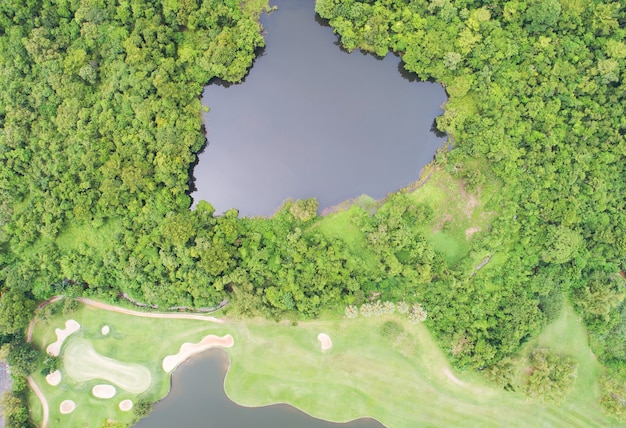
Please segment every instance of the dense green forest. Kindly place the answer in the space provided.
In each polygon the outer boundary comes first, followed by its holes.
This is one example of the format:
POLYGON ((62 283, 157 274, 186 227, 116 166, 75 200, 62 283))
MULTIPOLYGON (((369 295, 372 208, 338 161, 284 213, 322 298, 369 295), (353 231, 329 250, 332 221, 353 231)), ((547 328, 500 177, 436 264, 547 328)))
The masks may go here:
POLYGON ((0 326, 14 356, 29 352, 21 336, 37 302, 55 295, 90 295, 114 301, 122 291, 134 299, 164 308, 175 306, 213 307, 226 298, 233 313, 279 318, 316 317, 324 308, 339 309, 368 302, 371 295, 395 302, 420 303, 428 312, 427 325, 458 367, 481 369, 501 361, 558 314, 562 302, 569 299, 588 325, 594 352, 606 366, 604 405, 616 414, 626 414, 626 305, 622 272, 626 251, 626 214, 622 200, 625 184, 625 117, 626 8, 618 2, 558 0, 491 2, 464 0, 317 0, 316 11, 335 29, 345 47, 384 55, 390 50, 400 55, 407 71, 444 83, 450 98, 436 125, 448 134, 455 149, 437 155, 437 164, 473 192, 492 182, 501 188, 487 203, 495 215, 488 232, 473 236, 469 253, 453 264, 425 238, 422 227, 432 221, 432 208, 400 192, 375 207, 352 206, 348 236, 321 232, 314 200, 286 202, 273 218, 239 218, 235 209, 217 217, 207 201, 190 210, 190 169, 206 141, 200 119, 202 89, 212 78, 236 83, 244 77, 263 42, 258 18, 265 2, 220 0, 167 0, 157 4, 144 0, 8 0, 0 3, 0 258, 0 326), (476 274, 477 256, 497 255, 498 260, 476 274))

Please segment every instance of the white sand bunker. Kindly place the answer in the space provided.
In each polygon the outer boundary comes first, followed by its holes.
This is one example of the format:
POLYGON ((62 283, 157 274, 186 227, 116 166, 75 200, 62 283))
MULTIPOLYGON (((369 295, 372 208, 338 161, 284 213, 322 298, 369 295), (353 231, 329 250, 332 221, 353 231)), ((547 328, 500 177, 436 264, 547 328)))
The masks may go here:
POLYGON ((328 335, 324 333, 320 333, 317 337, 321 344, 321 349, 324 351, 329 349, 332 347, 332 343, 331 339, 328 335))
POLYGON ((60 413, 63 414, 67 414, 71 413, 75 410, 76 406, 75 402, 71 400, 64 400, 60 405, 60 413))
POLYGON ((145 391, 150 387, 151 381, 151 374, 149 369, 142 365, 133 363, 127 363, 103 356, 97 353, 89 341, 82 339, 74 339, 68 343, 64 356, 64 360, 65 374, 77 382, 86 382, 92 380, 103 380, 131 393, 139 394, 145 391))
POLYGON ((120 410, 124 411, 128 411, 132 409, 133 405, 133 402, 129 399, 127 399, 120 402, 119 405, 120 410))
POLYGON ((60 371, 58 370, 57 370, 47 375, 45 378, 48 384, 52 386, 56 386, 61 382, 62 376, 60 371))
POLYGON ((113 397, 116 393, 116 389, 114 386, 105 384, 99 384, 101 385, 97 385, 92 388, 92 394, 97 398, 108 399, 113 397))
POLYGON ((108 325, 104 325, 101 330, 101 334, 106 336, 107 335, 108 335, 110 331, 110 327, 108 325))
POLYGON ((166 356, 163 360, 162 366, 165 372, 170 372, 176 368, 181 363, 194 354, 216 347, 231 348, 234 343, 234 338, 229 334, 222 337, 214 335, 209 335, 203 338, 200 342, 195 344, 187 343, 182 344, 180 350, 177 354, 166 356))
POLYGON ((49 345, 46 349, 47 353, 54 356, 58 356, 60 352, 63 343, 67 337, 80 329, 80 325, 76 320, 71 319, 66 321, 65 326, 67 326, 63 329, 56 328, 55 332, 57 336, 57 340, 49 345))

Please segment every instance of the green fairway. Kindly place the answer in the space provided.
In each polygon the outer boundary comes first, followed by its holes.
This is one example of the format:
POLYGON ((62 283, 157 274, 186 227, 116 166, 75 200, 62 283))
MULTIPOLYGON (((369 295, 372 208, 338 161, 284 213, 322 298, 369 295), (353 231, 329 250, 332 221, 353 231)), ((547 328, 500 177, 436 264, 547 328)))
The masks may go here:
MULTIPOLYGON (((301 323, 297 326, 260 320, 228 321, 222 324, 191 320, 141 318, 82 306, 72 317, 81 324, 81 329, 66 340, 61 352, 63 381, 58 387, 49 386, 41 375, 33 376, 50 403, 50 427, 66 427, 99 426, 106 417, 128 423, 132 418, 131 412, 121 412, 118 407, 120 400, 157 399, 165 395, 169 387, 169 377, 160 369, 163 357, 177 352, 183 342, 196 342, 208 334, 232 334, 235 345, 228 350, 232 363, 225 384, 228 395, 241 405, 256 406, 280 402, 290 403, 317 417, 338 421, 344 421, 364 416, 374 417, 389 427, 460 427, 539 426, 570 427, 617 426, 616 422, 603 415, 598 404, 597 378, 599 367, 587 345, 586 332, 571 309, 566 308, 562 316, 522 349, 517 360, 523 370, 524 358, 535 346, 550 346, 554 351, 574 356, 579 361, 579 374, 574 389, 562 405, 549 404, 525 398, 520 392, 509 392, 491 387, 480 373, 455 373, 424 325, 412 325, 400 317, 390 316, 346 320, 335 315, 324 315, 320 320, 301 323), (153 380, 146 393, 134 394, 128 390, 119 390, 114 398, 106 400, 94 398, 90 389, 103 380, 115 383, 108 372, 98 379, 79 381, 72 377, 76 347, 89 351, 88 342, 99 355, 129 365, 145 366, 153 380), (60 415, 59 404, 67 398, 77 402, 76 410, 68 415, 60 415), (324 332, 332 338, 333 347, 322 352, 317 336, 324 332), (382 326, 391 320, 395 323, 390 336, 381 334, 382 326), (112 330, 107 336, 100 333, 105 324, 112 330)), ((43 347, 55 339, 54 328, 64 324, 65 317, 56 316, 46 323, 37 323, 33 342, 43 347)), ((41 409, 35 404, 32 415, 41 418, 41 409)))
POLYGON ((600 409, 595 388, 597 371, 587 371, 590 353, 585 340, 577 341, 584 331, 569 308, 563 317, 548 328, 538 341, 562 327, 571 332, 564 337, 566 347, 574 346, 580 352, 580 369, 588 374, 579 377, 574 391, 563 405, 559 406, 528 399, 518 392, 508 392, 491 387, 479 373, 453 374, 443 353, 439 350, 427 329, 421 325, 415 326, 395 317, 310 322, 294 327, 261 322, 249 322, 239 327, 246 338, 229 351, 232 365, 226 380, 226 389, 229 396, 239 403, 252 406, 281 402, 291 403, 317 417, 345 421, 361 416, 373 416, 388 427, 417 427, 432 426, 449 427, 520 426, 588 427, 617 426, 617 422, 605 416, 600 409), (403 326, 404 333, 394 339, 382 337, 379 331, 384 321, 393 319, 403 326), (333 346, 329 351, 321 352, 315 336, 323 331, 332 337, 333 346))

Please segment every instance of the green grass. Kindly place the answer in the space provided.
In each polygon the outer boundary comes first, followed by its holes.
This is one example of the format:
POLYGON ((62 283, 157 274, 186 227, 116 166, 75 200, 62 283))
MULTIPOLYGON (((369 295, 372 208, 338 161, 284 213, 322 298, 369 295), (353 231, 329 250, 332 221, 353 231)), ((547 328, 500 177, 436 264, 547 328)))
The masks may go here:
POLYGON ((139 394, 147 390, 150 386, 152 378, 150 372, 145 366, 138 364, 127 363, 106 357, 99 354, 95 351, 90 341, 85 339, 75 339, 71 338, 66 346, 63 359, 63 364, 66 374, 78 382, 85 382, 93 380, 101 379, 118 387, 132 393, 139 394))
MULTIPOLYGON (((453 426, 458 427, 543 426, 568 427, 616 426, 616 422, 608 418, 601 412, 596 395, 585 392, 591 382, 595 383, 597 373, 593 371, 577 380, 576 390, 561 407, 528 399, 518 393, 494 389, 477 373, 459 375, 462 385, 456 384, 445 375, 448 362, 425 327, 411 325, 399 318, 392 318, 404 327, 405 336, 392 340, 382 337, 379 331, 386 318, 321 321, 302 323, 297 327, 259 322, 249 322, 239 327, 247 340, 231 349, 231 369, 226 380, 227 394, 238 402, 252 407, 278 402, 289 402, 317 417, 340 421, 345 421, 361 416, 372 416, 391 427, 453 426), (327 332, 333 340, 333 348, 325 353, 320 352, 316 337, 319 332, 327 332)), ((578 350, 590 355, 586 341, 576 342, 578 350)), ((565 319, 564 329, 572 327, 573 319, 565 319)), ((571 336, 577 341, 580 328, 571 336)), ((581 371, 587 368, 581 361, 581 371)))
MULTIPOLYGON (((230 321, 223 325, 191 320, 170 320, 139 318, 82 306, 72 317, 81 324, 81 330, 68 338, 62 349, 61 359, 73 342, 88 340, 99 354, 128 363, 139 364, 151 370, 152 382, 149 391, 138 396, 118 389, 118 395, 108 401, 91 397, 91 388, 103 380, 77 382, 68 377, 62 364, 63 382, 57 387, 49 386, 40 375, 34 377, 50 402, 51 417, 49 428, 97 426, 106 418, 129 422, 131 415, 116 408, 120 400, 143 398, 154 400, 164 396, 169 388, 169 378, 160 367, 164 356, 177 353, 182 342, 196 342, 208 334, 233 334, 235 346, 227 350, 232 361, 225 385, 228 395, 241 405, 257 406, 280 402, 290 403, 315 416, 335 421, 345 421, 369 415, 394 428, 435 426, 444 427, 518 427, 536 426, 569 427, 617 426, 616 422, 603 414, 598 403, 597 377, 600 367, 588 347, 585 330, 569 306, 562 316, 519 351, 520 370, 524 369, 524 359, 536 346, 547 346, 555 352, 574 356, 579 362, 579 375, 573 390, 561 406, 528 399, 518 392, 508 392, 492 387, 480 373, 457 374, 457 382, 448 377, 449 363, 425 326, 413 326, 400 316, 346 320, 334 314, 294 326, 286 322, 276 323, 262 320, 230 321), (77 409, 71 415, 59 415, 58 406, 65 398, 77 402, 77 409), (330 350, 322 352, 316 336, 321 332, 329 334, 334 344, 330 350), (396 337, 385 336, 380 332, 384 323, 391 320, 397 323, 392 331, 401 333, 396 337), (111 333, 104 337, 99 331, 105 325, 111 326, 111 333)), ((34 340, 40 347, 55 341, 54 328, 64 325, 65 317, 55 316, 47 323, 37 323, 34 340)), ((34 419, 41 418, 41 409, 31 400, 34 419)))
MULTIPOLYGON (((433 209, 433 219, 428 223, 415 228, 416 232, 421 233, 436 251, 444 255, 448 266, 452 267, 469 254, 472 236, 488 229, 494 213, 485 210, 484 206, 492 195, 500 186, 496 183, 487 183, 475 194, 466 191, 463 182, 453 177, 444 170, 427 166, 424 171, 421 182, 415 185, 416 189, 409 192, 410 198, 416 202, 427 205, 433 209)), ((339 238, 346 242, 352 252, 360 256, 368 263, 375 265, 374 255, 367 250, 364 234, 352 222, 357 210, 351 207, 327 215, 312 226, 306 233, 319 231, 329 238, 339 238)), ((367 197, 360 197, 354 204, 374 209, 381 204, 367 197)))
POLYGON ((340 239, 344 241, 353 254, 360 256, 367 264, 376 265, 375 255, 367 249, 367 244, 365 236, 352 221, 358 208, 354 207, 324 217, 305 233, 321 232, 327 239, 340 239))
MULTIPOLYGON (((39 373, 32 376, 49 401, 50 415, 49 427, 86 427, 99 426, 106 417, 128 423, 132 420, 132 412, 121 412, 118 407, 119 402, 125 399, 130 399, 134 402, 143 398, 154 401, 165 396, 169 390, 169 375, 164 372, 161 365, 165 356, 178 353, 182 343, 187 342, 196 343, 208 334, 223 335, 227 332, 221 325, 204 321, 155 319, 141 318, 97 309, 81 305, 79 310, 72 314, 71 318, 79 322, 81 329, 66 339, 61 350, 61 361, 60 370, 63 376, 61 384, 55 387, 49 385, 39 373), (107 400, 97 399, 90 394, 94 385, 110 382, 116 383, 112 373, 103 374, 100 378, 82 382, 68 376, 65 354, 69 351, 73 358, 74 363, 78 355, 78 365, 84 365, 83 373, 94 369, 83 364, 87 362, 72 350, 78 345, 80 349, 84 343, 89 343, 98 354, 137 367, 144 367, 149 370, 151 382, 147 391, 140 394, 134 394, 117 387, 118 392, 114 398, 107 400), (68 415, 60 415, 59 406, 64 399, 71 399, 77 403, 76 411, 68 415), (110 326, 110 332, 107 336, 101 334, 101 328, 106 325, 110 326)), ((57 339, 53 329, 63 327, 67 317, 56 315, 46 322, 39 321, 36 325, 33 336, 33 342, 43 349, 57 339)), ((41 421, 43 413, 36 397, 32 396, 29 400, 34 421, 41 421)))
MULTIPOLYGON (((603 368, 589 348, 587 332, 579 317, 569 305, 566 304, 560 317, 544 329, 540 335, 527 343, 517 354, 521 361, 518 370, 519 374, 523 373, 530 354, 535 348, 546 348, 557 354, 574 358, 578 363, 577 378, 573 389, 569 394, 563 406, 569 411, 570 415, 580 421, 580 426, 589 425, 587 426, 599 425, 601 421, 595 416, 602 412, 599 405, 600 393, 598 378, 603 368)), ((617 421, 613 421, 612 425, 616 425, 617 421)))
POLYGON ((452 266, 469 254, 471 237, 488 229, 493 213, 486 211, 484 207, 488 200, 498 187, 497 183, 485 183, 480 190, 473 193, 466 191, 464 184, 442 169, 433 169, 429 167, 423 174, 430 177, 421 187, 409 194, 414 201, 430 206, 434 213, 432 221, 418 229, 436 250, 444 255, 448 266, 452 266))

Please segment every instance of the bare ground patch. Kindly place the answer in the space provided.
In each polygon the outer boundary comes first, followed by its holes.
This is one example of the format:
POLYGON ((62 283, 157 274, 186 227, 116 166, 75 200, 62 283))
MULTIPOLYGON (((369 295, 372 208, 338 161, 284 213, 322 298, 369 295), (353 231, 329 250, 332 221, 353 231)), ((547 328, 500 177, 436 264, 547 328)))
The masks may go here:
POLYGON ((468 241, 475 233, 481 232, 479 231, 483 230, 479 227, 470 227, 465 230, 465 236, 468 241))

